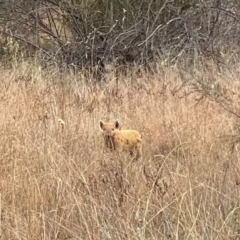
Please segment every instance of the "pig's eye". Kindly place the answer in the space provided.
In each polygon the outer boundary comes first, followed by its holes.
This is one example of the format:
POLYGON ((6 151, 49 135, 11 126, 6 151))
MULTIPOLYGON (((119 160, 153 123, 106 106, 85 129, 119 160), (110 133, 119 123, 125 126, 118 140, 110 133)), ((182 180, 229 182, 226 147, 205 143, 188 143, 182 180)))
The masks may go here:
POLYGON ((114 131, 114 128, 111 130, 114 131))

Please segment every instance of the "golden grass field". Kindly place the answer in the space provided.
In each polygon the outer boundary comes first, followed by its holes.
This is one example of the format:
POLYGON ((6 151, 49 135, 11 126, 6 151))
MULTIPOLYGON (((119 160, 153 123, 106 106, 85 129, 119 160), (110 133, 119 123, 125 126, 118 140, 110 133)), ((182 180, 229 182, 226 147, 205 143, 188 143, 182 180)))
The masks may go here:
POLYGON ((59 73, 57 69, 42 70, 38 67, 27 63, 20 63, 10 69, 1 67, 0 84, 0 206, 0 235, 3 240, 28 239, 71 240, 75 239, 92 240, 153 240, 166 239, 213 240, 240 239, 240 145, 239 117, 240 113, 240 95, 239 74, 237 66, 220 71, 213 63, 206 66, 196 66, 184 72, 173 66, 159 65, 153 72, 143 71, 115 78, 114 73, 108 75, 105 82, 95 84, 93 78, 82 73, 59 73), (110 152, 104 148, 98 120, 113 121, 117 118, 121 122, 123 129, 135 129, 143 134, 143 158, 139 161, 133 161, 129 155, 110 152))

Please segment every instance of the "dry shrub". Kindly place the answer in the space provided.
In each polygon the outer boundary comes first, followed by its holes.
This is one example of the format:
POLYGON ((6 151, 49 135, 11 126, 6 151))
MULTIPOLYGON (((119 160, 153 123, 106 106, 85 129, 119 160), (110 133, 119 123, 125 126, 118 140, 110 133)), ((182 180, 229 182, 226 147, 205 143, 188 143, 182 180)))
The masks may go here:
MULTIPOLYGON (((133 74, 129 79, 119 77, 117 86, 115 79, 99 86, 91 84, 91 79, 86 80, 81 74, 77 75, 59 73, 55 71, 44 72, 39 68, 24 75, 25 66, 19 66, 11 71, 2 69, 0 88, 0 142, 1 235, 2 239, 228 239, 238 239, 239 225, 239 174, 238 117, 222 107, 218 98, 213 98, 205 84, 205 92, 199 86, 197 77, 187 81, 181 77, 179 70, 173 67, 160 67, 158 71, 151 74, 143 71, 141 78, 133 74), (111 152, 104 148, 99 128, 99 119, 110 120, 120 118, 124 128, 133 128, 139 130, 144 136, 144 155, 142 161, 134 162, 128 155, 111 152)), ((226 105, 237 113, 239 106, 236 99, 239 89, 234 80, 238 73, 231 71, 231 80, 227 71, 218 78, 218 85, 224 87, 225 91, 218 90, 221 96, 226 96, 232 105, 226 105)), ((201 71, 202 78, 211 77, 211 72, 201 71)))

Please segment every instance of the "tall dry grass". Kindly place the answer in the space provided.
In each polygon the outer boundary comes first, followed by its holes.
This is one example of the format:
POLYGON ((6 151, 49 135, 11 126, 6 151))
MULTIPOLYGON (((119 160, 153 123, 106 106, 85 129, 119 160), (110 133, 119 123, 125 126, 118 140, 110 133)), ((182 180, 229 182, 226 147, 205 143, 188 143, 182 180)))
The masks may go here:
POLYGON ((239 239, 240 226, 239 193, 240 189, 239 168, 240 164, 238 123, 239 99, 238 73, 236 67, 220 73, 213 64, 210 69, 197 66, 184 73, 175 67, 160 65, 154 73, 143 72, 123 77, 119 76, 118 81, 109 74, 107 82, 96 85, 91 77, 87 78, 85 74, 58 73, 55 69, 44 71, 34 65, 23 63, 11 69, 1 69, 0 84, 0 196, 1 219, 0 224, 1 239, 56 239, 60 240, 81 239, 195 239, 239 239), (99 128, 99 120, 113 120, 119 118, 125 128, 132 128, 142 132, 144 141, 144 155, 141 161, 133 162, 128 155, 111 153, 104 149, 102 138, 99 128), (222 107, 227 102, 227 110, 222 107))

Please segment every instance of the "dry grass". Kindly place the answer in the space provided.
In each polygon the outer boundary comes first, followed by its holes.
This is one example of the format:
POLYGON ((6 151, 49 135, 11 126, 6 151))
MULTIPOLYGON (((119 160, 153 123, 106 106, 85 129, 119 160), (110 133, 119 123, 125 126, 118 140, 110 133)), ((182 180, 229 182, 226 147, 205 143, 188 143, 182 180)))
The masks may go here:
POLYGON ((186 81, 176 67, 164 67, 160 65, 158 70, 152 74, 144 72, 124 78, 120 76, 118 86, 114 80, 97 85, 83 75, 61 74, 54 70, 45 72, 31 65, 21 64, 12 70, 2 69, 0 79, 0 181, 1 197, 0 201, 1 215, 0 225, 1 239, 56 239, 60 240, 87 239, 181 239, 239 239, 240 225, 239 194, 240 173, 238 117, 223 109, 219 102, 200 97, 207 93, 192 87, 201 77, 203 84, 212 78, 211 89, 217 89, 232 104, 226 105, 238 114, 239 108, 239 88, 237 84, 238 73, 235 69, 219 74, 214 66, 209 70, 198 68, 191 70, 196 75, 191 81, 182 85, 186 81), (144 135, 144 155, 142 161, 132 162, 128 155, 119 155, 105 151, 99 128, 99 119, 110 120, 119 119, 123 124, 123 128, 134 128, 144 135))

